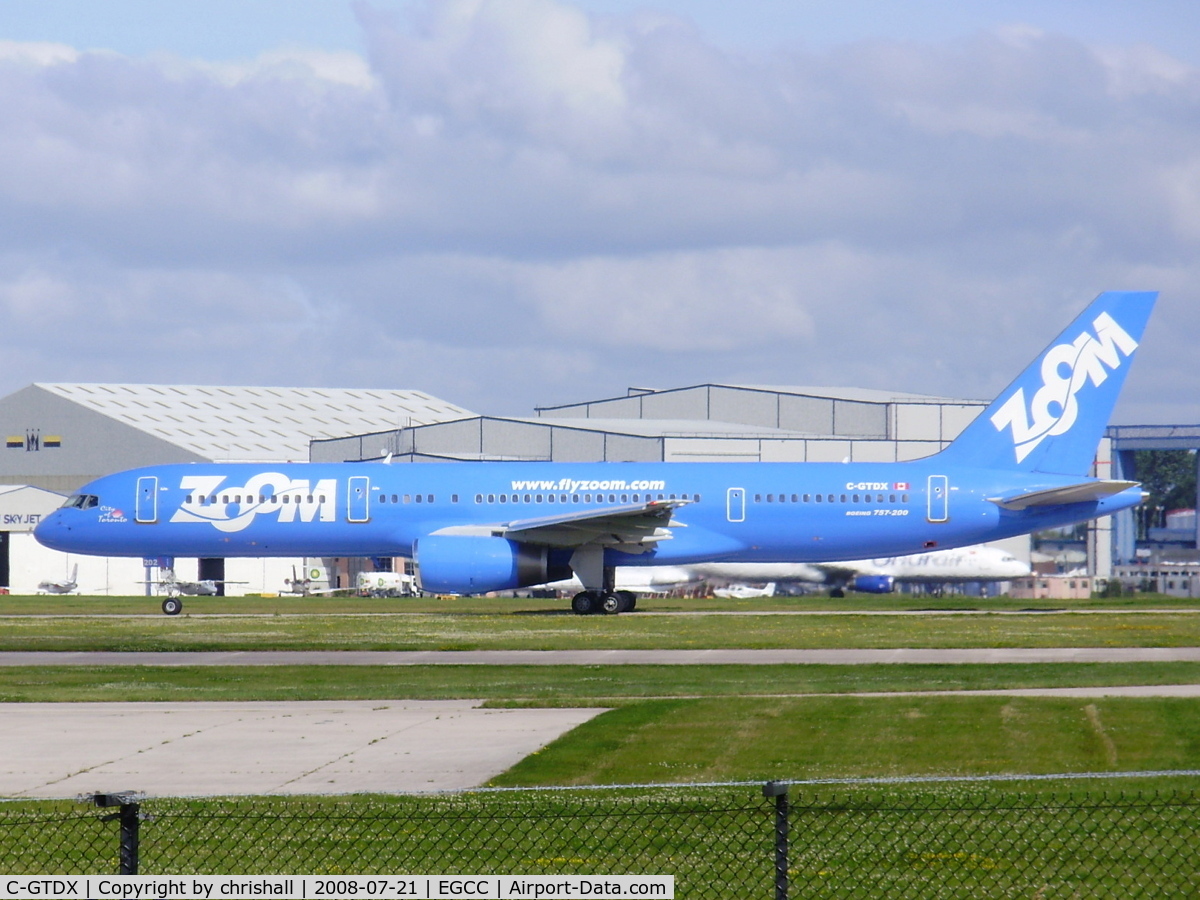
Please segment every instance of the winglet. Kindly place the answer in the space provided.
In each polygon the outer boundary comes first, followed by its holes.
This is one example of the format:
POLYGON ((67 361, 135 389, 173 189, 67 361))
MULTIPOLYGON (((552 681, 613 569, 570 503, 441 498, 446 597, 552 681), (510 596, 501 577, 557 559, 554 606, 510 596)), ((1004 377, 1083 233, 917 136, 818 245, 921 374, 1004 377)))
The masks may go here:
POLYGON ((943 457, 964 466, 1071 475, 1087 475, 1155 302, 1158 292, 1105 292, 1090 304, 1027 369, 943 452, 943 457))

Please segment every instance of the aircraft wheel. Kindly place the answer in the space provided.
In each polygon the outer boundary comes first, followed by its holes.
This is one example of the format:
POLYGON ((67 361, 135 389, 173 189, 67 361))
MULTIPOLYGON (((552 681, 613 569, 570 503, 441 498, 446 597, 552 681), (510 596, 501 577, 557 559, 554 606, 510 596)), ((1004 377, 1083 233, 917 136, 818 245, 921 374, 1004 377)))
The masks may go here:
POLYGON ((573 597, 571 605, 574 612, 578 615, 588 615, 596 611, 597 603, 595 594, 589 591, 585 591, 577 594, 573 597))
POLYGON ((617 595, 621 600, 621 606, 618 612, 627 612, 636 609, 636 594, 630 591, 618 591, 617 595))
POLYGON ((182 609, 182 601, 178 598, 169 597, 163 600, 161 606, 163 613, 167 615, 178 615, 182 609))
POLYGON ((832 588, 829 595, 832 598, 844 598, 845 594, 844 590, 840 588, 832 588))
POLYGON ((626 607, 622 597, 617 593, 604 593, 600 599, 600 611, 605 615, 614 615, 623 611, 626 607))

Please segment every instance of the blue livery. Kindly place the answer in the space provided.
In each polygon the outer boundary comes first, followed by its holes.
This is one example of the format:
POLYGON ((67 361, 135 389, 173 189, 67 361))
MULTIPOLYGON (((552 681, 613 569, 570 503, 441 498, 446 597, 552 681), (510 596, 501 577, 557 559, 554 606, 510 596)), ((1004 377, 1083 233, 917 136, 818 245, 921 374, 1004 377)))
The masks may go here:
POLYGON ((633 598, 614 589, 614 567, 712 562, 817 562, 902 555, 985 542, 1108 515, 1142 502, 1138 483, 1091 478, 1094 455, 1158 295, 1150 292, 1109 292, 1099 296, 944 452, 903 463, 453 463, 391 466, 383 463, 305 464, 192 464, 149 467, 107 476, 85 486, 36 529, 36 538, 47 547, 77 553, 134 557, 399 556, 414 559, 425 591, 468 594, 525 587, 578 576, 585 588, 571 603, 576 612, 620 612, 633 598))

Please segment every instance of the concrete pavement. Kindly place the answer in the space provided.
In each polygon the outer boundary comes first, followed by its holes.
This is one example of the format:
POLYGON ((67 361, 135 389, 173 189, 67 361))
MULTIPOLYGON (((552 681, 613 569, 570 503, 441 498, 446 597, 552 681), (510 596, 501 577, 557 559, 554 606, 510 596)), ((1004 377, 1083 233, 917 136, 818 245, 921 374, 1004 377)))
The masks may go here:
POLYGON ((441 791, 477 787, 572 728, 603 712, 599 709, 484 709, 474 700, 413 701, 373 701, 126 703, 0 703, 0 797, 70 798, 84 793, 135 790, 154 796, 179 796, 441 791))

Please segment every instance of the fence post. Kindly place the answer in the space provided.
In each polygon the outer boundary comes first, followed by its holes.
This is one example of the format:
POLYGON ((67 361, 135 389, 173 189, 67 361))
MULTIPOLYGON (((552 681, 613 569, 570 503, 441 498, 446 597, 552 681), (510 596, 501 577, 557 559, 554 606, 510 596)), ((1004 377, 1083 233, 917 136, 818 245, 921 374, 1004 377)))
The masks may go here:
POLYGON ((105 822, 115 820, 119 822, 119 875, 137 875, 139 866, 139 838, 140 806, 135 800, 136 795, 133 791, 109 794, 96 793, 92 798, 96 806, 103 808, 118 807, 118 813, 102 818, 105 822))
POLYGON ((788 783, 771 781, 765 783, 762 789, 764 798, 775 798, 775 894, 775 900, 788 900, 789 890, 789 818, 788 783))

